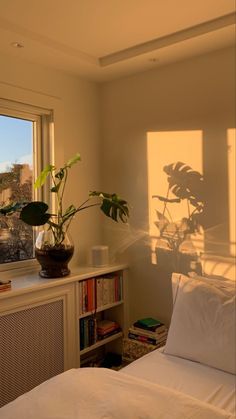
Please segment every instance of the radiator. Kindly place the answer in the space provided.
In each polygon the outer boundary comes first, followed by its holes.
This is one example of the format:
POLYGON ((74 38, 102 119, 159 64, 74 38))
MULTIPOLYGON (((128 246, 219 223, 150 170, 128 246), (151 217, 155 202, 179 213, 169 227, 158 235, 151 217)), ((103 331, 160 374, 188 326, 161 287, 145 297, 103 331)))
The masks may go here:
POLYGON ((63 323, 63 300, 58 300, 49 303, 25 309, 12 313, 0 316, 0 406, 10 402, 20 395, 30 390, 44 381, 64 371, 64 354, 63 323))

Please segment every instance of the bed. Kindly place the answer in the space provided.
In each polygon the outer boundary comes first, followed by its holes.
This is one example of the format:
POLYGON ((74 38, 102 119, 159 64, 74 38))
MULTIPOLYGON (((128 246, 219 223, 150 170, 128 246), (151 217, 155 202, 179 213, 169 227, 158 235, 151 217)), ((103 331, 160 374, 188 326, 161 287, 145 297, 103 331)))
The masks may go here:
POLYGON ((49 380, 0 409, 0 419, 149 419, 235 419, 235 386, 236 360, 235 343, 236 339, 235 312, 235 282, 224 278, 189 276, 174 274, 172 278, 174 307, 166 346, 148 354, 119 371, 100 368, 90 368, 72 369, 49 380))

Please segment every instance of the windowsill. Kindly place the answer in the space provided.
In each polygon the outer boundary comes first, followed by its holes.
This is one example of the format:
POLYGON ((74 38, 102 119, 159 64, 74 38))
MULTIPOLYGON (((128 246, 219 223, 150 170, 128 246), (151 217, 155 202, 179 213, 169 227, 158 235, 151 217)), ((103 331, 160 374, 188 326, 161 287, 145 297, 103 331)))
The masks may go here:
MULTIPOLYGON (((129 265, 123 264, 113 264, 102 268, 97 268, 89 266, 82 266, 77 268, 73 268, 71 274, 65 277, 59 278, 41 278, 39 275, 39 265, 34 267, 22 268, 21 270, 17 269, 13 274, 13 270, 7 276, 6 271, 4 274, 4 279, 11 279, 11 289, 0 293, 0 299, 9 298, 17 295, 24 294, 35 291, 48 288, 52 288, 58 286, 67 285, 74 282, 84 280, 96 276, 121 270, 127 269, 129 265)), ((1 278, 3 276, 0 272, 1 278)))
POLYGON ((0 278, 5 279, 9 279, 17 277, 15 276, 20 276, 24 274, 25 272, 34 271, 36 272, 39 268, 39 264, 36 259, 30 259, 32 260, 27 260, 19 262, 15 262, 7 264, 1 264, 0 269, 0 278))

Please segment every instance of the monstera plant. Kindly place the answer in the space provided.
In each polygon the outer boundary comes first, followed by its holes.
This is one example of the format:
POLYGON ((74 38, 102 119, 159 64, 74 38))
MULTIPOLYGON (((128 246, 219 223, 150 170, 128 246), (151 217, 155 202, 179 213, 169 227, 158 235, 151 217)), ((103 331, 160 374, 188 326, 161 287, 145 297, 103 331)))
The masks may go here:
POLYGON ((35 181, 34 188, 41 188, 45 183, 49 177, 51 182, 50 192, 56 197, 56 211, 51 212, 46 202, 39 201, 16 203, 1 208, 0 213, 5 215, 9 215, 16 211, 20 213, 20 219, 25 223, 31 226, 44 226, 44 228, 39 234, 36 241, 35 251, 35 255, 41 265, 40 275, 44 277, 57 277, 69 275, 68 263, 72 256, 75 248, 68 237, 68 230, 71 222, 76 214, 91 207, 98 206, 105 215, 115 221, 126 222, 129 216, 128 202, 121 198, 115 193, 112 194, 99 191, 93 191, 89 192, 87 199, 78 206, 72 204, 65 208, 63 204, 66 185, 67 186, 69 169, 82 159, 78 153, 66 162, 62 167, 58 169, 53 165, 46 166, 35 181))
POLYGON ((204 224, 204 206, 205 202, 204 195, 204 182, 202 174, 194 170, 189 166, 182 162, 177 162, 165 166, 163 169, 167 176, 167 180, 168 184, 166 196, 153 195, 153 199, 158 199, 162 204, 162 211, 156 210, 157 219, 156 223, 159 233, 159 237, 163 244, 164 242, 167 249, 173 252, 175 258, 179 258, 180 249, 182 245, 191 234, 200 233, 204 224), (186 216, 175 222, 172 215, 171 208, 175 203, 179 204, 184 200, 186 203, 186 216))

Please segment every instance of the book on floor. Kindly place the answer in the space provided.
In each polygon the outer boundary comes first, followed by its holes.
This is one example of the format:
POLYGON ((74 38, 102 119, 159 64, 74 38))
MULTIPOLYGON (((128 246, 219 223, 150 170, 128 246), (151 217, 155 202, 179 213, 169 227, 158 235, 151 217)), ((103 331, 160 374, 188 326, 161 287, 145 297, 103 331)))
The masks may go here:
POLYGON ((156 319, 152 318, 144 318, 136 321, 133 325, 134 328, 137 328, 151 331, 156 332, 157 330, 161 331, 165 330, 166 326, 160 321, 156 319))

